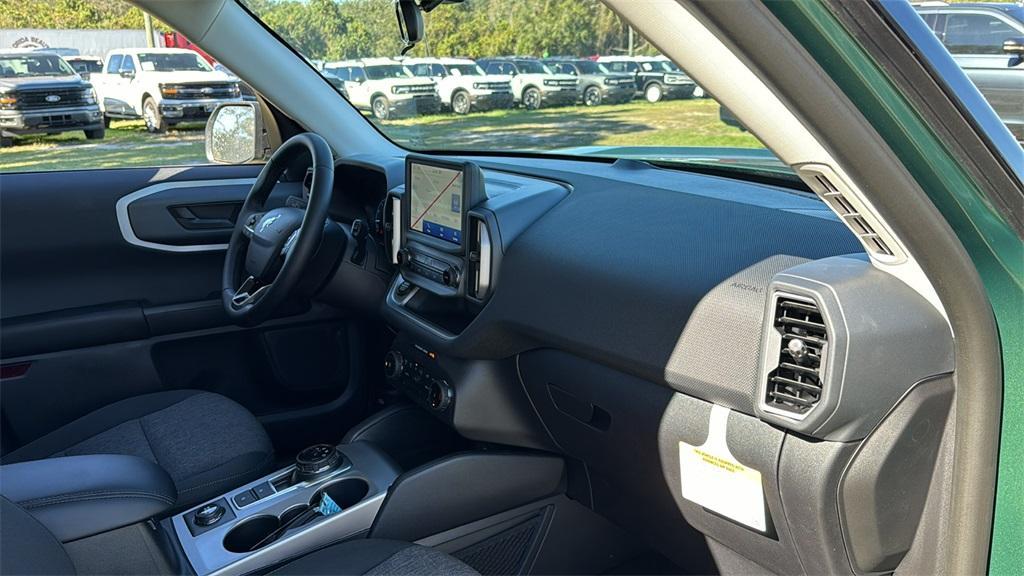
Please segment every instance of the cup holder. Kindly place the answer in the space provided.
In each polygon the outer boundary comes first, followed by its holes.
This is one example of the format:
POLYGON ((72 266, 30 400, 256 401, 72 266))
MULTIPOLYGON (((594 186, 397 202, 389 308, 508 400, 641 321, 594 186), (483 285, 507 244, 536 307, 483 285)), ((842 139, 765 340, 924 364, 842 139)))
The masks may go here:
POLYGON ((266 546, 290 531, 313 521, 320 516, 311 512, 310 507, 318 506, 324 493, 328 494, 333 501, 343 510, 360 502, 369 492, 368 482, 360 478, 345 478, 327 484, 315 493, 308 505, 296 505, 285 511, 281 516, 265 515, 256 516, 243 521, 229 531, 224 538, 223 545, 226 550, 235 553, 247 553, 266 546), (301 518, 307 511, 310 513, 301 518), (274 533, 280 529, 280 534, 274 533))
POLYGON ((346 478, 329 483, 315 493, 313 497, 310 501, 310 506, 319 506, 323 493, 327 493, 334 502, 344 510, 360 502, 367 494, 369 490, 369 486, 367 482, 360 478, 346 478))
POLYGON ((236 553, 244 553, 252 551, 254 546, 281 526, 281 521, 277 516, 263 515, 247 519, 235 527, 225 536, 223 544, 228 551, 236 553))

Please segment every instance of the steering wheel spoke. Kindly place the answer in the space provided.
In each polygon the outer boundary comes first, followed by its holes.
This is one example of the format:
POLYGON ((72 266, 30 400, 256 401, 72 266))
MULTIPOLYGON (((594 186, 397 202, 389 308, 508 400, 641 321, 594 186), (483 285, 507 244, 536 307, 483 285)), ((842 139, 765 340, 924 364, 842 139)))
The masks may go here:
POLYGON ((256 302, 267 292, 273 283, 261 285, 254 277, 249 276, 242 284, 232 297, 232 305, 240 309, 256 302))
POLYGON ((252 239, 255 234, 255 227, 262 217, 264 213, 262 212, 254 212, 245 216, 245 222, 242 229, 242 232, 245 237, 252 239))

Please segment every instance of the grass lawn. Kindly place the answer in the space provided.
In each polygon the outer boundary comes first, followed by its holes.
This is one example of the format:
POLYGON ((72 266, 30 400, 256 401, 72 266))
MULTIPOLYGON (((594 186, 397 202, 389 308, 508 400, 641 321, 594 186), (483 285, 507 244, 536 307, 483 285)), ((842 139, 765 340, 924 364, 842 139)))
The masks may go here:
POLYGON ((107 128, 104 140, 87 140, 81 131, 63 133, 58 135, 35 135, 16 139, 16 146, 0 149, 0 171, 6 172, 23 171, 45 171, 87 168, 114 168, 132 166, 163 166, 205 163, 204 134, 204 123, 184 124, 161 135, 147 134, 143 121, 115 121, 107 128))
MULTIPOLYGON (((757 148, 762 147, 752 135, 719 122, 719 105, 712 99, 667 101, 653 104, 641 100, 626 104, 594 107, 566 107, 529 111, 521 109, 496 111, 459 116, 447 114, 377 122, 384 132, 403 146, 422 149, 469 149, 544 150, 582 146, 711 146, 757 148)), ((14 147, 0 149, 0 172, 143 166, 164 166, 205 163, 203 124, 187 124, 161 135, 147 134, 142 121, 113 121, 103 141, 88 141, 80 131, 51 136, 32 136, 19 139, 14 147)))

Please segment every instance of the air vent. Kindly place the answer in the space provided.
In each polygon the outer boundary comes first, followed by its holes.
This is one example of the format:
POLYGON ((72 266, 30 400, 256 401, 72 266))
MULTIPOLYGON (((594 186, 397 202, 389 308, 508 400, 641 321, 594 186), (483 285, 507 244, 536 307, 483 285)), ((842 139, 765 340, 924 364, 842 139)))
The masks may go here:
POLYGON ((469 294, 479 300, 484 300, 490 290, 493 264, 493 248, 489 228, 484 220, 475 215, 470 215, 470 231, 471 229, 469 252, 470 282, 469 294))
POLYGON ((849 194, 840 186, 837 177, 827 174, 825 166, 811 165, 803 165, 798 167, 804 179, 816 193, 848 226, 858 237, 868 252, 882 260, 891 261, 898 257, 893 249, 891 241, 879 234, 877 229, 856 207, 849 194))
POLYGON ((384 210, 384 222, 385 236, 388 250, 392 264, 398 265, 398 254, 401 247, 401 201, 398 196, 390 195, 388 197, 389 207, 384 210))
POLYGON ((765 402, 767 407, 775 411, 801 418, 811 411, 821 399, 823 387, 823 360, 827 351, 828 337, 826 326, 822 315, 816 304, 810 301, 780 296, 775 307, 774 327, 782 336, 777 367, 768 374, 765 402))

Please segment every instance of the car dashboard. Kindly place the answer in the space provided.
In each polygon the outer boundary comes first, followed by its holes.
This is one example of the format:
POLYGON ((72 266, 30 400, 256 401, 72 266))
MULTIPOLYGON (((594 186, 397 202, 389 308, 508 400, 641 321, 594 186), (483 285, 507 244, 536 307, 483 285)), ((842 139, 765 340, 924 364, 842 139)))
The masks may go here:
MULTIPOLYGON (((389 384, 473 441, 556 452, 575 464, 567 484, 573 498, 642 537, 667 556, 682 562, 695 535, 704 537, 714 553, 752 559, 774 572, 872 573, 893 570, 909 548, 923 510, 952 398, 953 341, 944 317, 911 287, 871 264, 859 239, 811 192, 651 166, 643 162, 484 157, 464 158, 479 166, 485 195, 468 208, 460 245, 452 249, 409 233, 407 166, 403 158, 341 159, 335 193, 375 214, 369 259, 355 266, 348 257, 320 298, 378 311, 397 334, 384 363, 389 384), (757 503, 740 515, 709 494, 697 495, 687 472, 690 453, 713 444, 723 446, 733 463, 758 474, 757 503)), ((334 218, 352 218, 360 209, 338 207, 334 218)))

